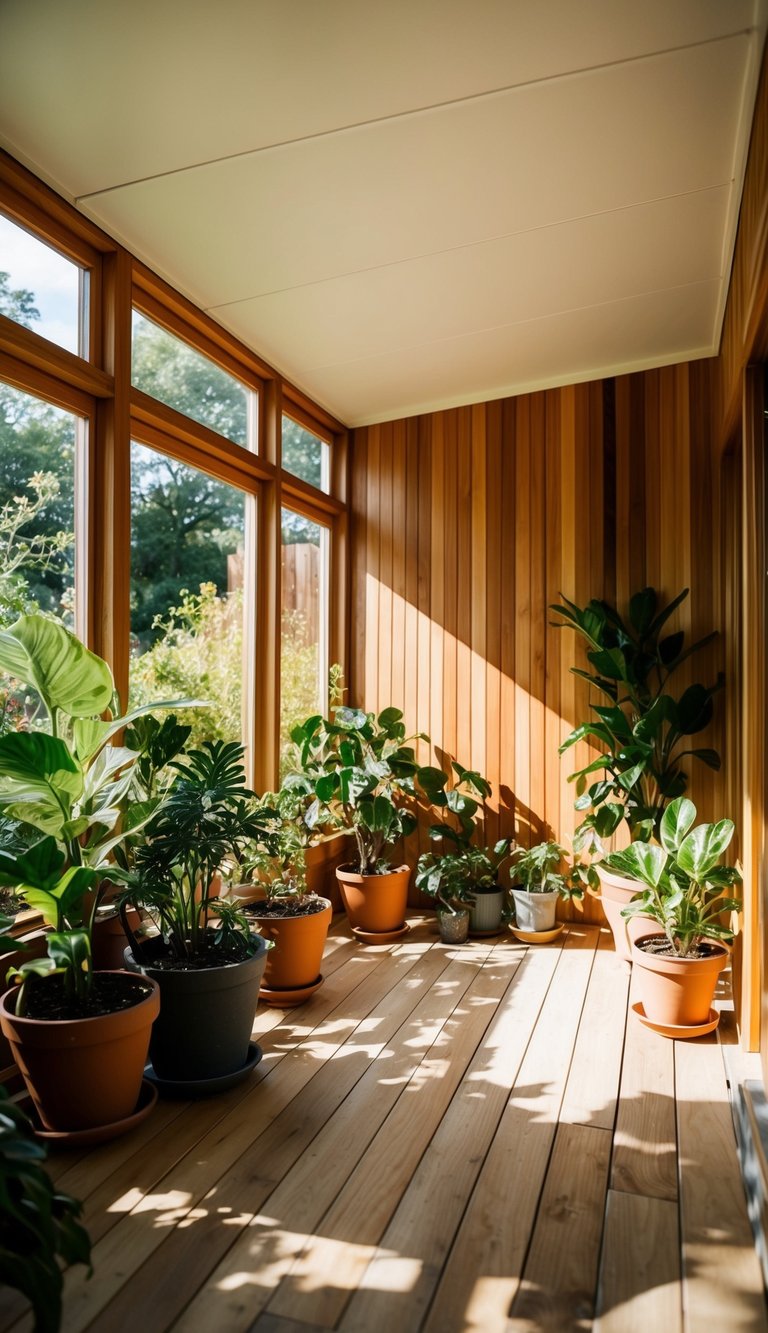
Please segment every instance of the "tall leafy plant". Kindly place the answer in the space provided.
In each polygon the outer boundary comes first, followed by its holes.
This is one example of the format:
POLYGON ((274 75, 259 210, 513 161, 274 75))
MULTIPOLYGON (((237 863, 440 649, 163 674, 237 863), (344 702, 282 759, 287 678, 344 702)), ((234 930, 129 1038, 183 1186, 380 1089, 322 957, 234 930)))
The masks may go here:
MULTIPOLYGON (((247 921, 236 906, 218 898, 218 873, 227 860, 238 863, 249 842, 270 843, 276 813, 258 804, 254 793, 246 788, 242 746, 234 742, 208 741, 172 763, 176 778, 146 827, 143 842, 136 852, 133 869, 118 876, 128 887, 126 896, 147 910, 154 918, 174 962, 201 960, 214 948, 235 962, 254 950, 247 921), (218 924, 212 930, 209 925, 214 914, 218 924)), ((123 918, 137 958, 143 961, 142 946, 130 930, 123 911, 123 918)))
POLYGON ((158 801, 137 790, 135 767, 141 751, 111 743, 118 732, 156 708, 185 707, 185 701, 145 706, 122 718, 109 667, 60 623, 39 615, 22 616, 9 630, 0 632, 0 671, 14 677, 36 693, 47 718, 48 731, 19 731, 0 736, 0 812, 25 826, 25 846, 12 833, 0 847, 0 885, 11 887, 28 906, 39 910, 52 931, 48 938, 48 958, 22 963, 17 1013, 25 1012, 29 979, 51 972, 62 973, 69 999, 82 999, 90 984, 90 934, 98 896, 89 894, 108 873, 115 849, 146 825, 158 801))
POLYGON ((477 891, 497 885, 500 868, 510 854, 512 838, 500 839, 492 848, 484 846, 480 835, 479 815, 482 801, 491 796, 491 784, 478 772, 466 769, 456 761, 451 761, 451 777, 438 767, 423 768, 419 775, 420 786, 442 818, 430 826, 429 835, 437 850, 421 854, 417 865, 416 885, 424 893, 439 900, 451 911, 474 904, 477 891))
POLYGON ((416 781, 424 770, 419 766, 411 742, 416 739, 428 740, 427 736, 407 737, 401 711, 391 706, 377 715, 341 705, 333 710, 330 718, 314 715, 292 730, 291 737, 298 750, 300 773, 296 776, 313 798, 306 817, 310 828, 348 831, 354 836, 357 856, 356 870, 366 876, 387 870, 386 850, 416 829, 417 819, 407 802, 416 795, 416 781))
POLYGON ((592 599, 583 609, 561 595, 561 602, 550 607, 558 618, 553 625, 572 628, 586 643, 588 668, 572 667, 571 672, 588 682, 604 700, 591 706, 594 718, 577 726, 560 746, 561 754, 582 740, 598 743, 603 752, 568 778, 577 785, 576 809, 586 814, 575 835, 574 846, 577 851, 611 836, 625 820, 632 840, 646 841, 659 834, 663 815, 669 803, 683 794, 688 783, 683 761, 691 757, 717 770, 721 761, 716 749, 692 746, 690 738, 707 728, 713 714, 713 698, 724 682, 721 674, 713 685, 692 684, 676 695, 669 682, 685 661, 717 637, 714 632, 687 646, 684 631, 667 632, 668 621, 688 595, 688 588, 663 605, 655 589, 648 587, 631 597, 626 621, 608 602, 592 599))

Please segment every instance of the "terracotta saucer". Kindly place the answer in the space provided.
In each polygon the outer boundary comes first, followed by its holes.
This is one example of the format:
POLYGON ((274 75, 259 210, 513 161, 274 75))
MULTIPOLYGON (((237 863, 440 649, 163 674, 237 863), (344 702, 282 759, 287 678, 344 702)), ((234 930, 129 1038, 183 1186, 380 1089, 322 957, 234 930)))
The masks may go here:
POLYGON ((189 1080, 162 1078, 155 1074, 151 1061, 145 1067, 145 1081, 149 1080, 164 1097, 193 1098, 217 1093, 234 1086, 249 1075, 262 1058, 262 1050, 258 1044, 251 1042, 248 1049, 248 1054, 245 1064, 237 1070, 215 1077, 189 1080))
POLYGON ((720 1013, 714 1009, 710 1009, 708 1019, 704 1024, 689 1026, 679 1026, 654 1022, 646 1016, 642 1003, 638 1001, 631 1006, 632 1010, 638 1018, 645 1026, 662 1035, 675 1039, 694 1039, 705 1035, 713 1031, 719 1023, 720 1013))
POLYGON ((398 940, 405 936, 409 931, 410 927, 408 923, 404 923, 401 927, 395 930, 387 932, 366 932, 356 927, 351 927, 352 932, 356 939, 362 943, 369 944, 379 944, 384 945, 398 940))
POLYGON ((150 1114, 158 1099, 158 1091, 148 1079, 143 1078, 136 1110, 130 1115, 120 1120, 105 1125, 70 1131, 56 1131, 43 1128, 31 1103, 24 1099, 20 1104, 32 1121, 37 1138, 57 1148, 81 1148, 93 1146, 109 1141, 128 1132, 137 1126, 150 1114))
POLYGON ((271 988, 262 985, 259 992, 259 998, 273 1007, 292 1007, 299 1005, 317 991, 323 983, 324 978, 321 973, 315 981, 303 987, 289 988, 271 988))
POLYGON ((515 927, 509 927, 516 938, 525 943, 545 944, 551 942, 561 934, 564 929, 564 923, 560 922, 552 929, 544 931, 531 931, 521 930, 515 927))

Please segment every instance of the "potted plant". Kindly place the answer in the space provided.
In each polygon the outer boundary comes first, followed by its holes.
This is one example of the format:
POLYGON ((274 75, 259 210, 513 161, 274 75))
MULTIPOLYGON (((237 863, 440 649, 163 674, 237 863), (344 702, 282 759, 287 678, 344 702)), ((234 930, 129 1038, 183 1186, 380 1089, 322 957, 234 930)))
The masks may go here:
POLYGON ((126 887, 121 896, 121 915, 131 943, 125 954, 128 967, 154 979, 160 987, 163 1006, 150 1043, 151 1076, 164 1089, 181 1093, 215 1091, 248 1074, 261 1053, 249 1042, 269 943, 251 929, 239 905, 218 897, 222 868, 228 861, 237 863, 243 847, 268 835, 267 817, 245 785, 242 745, 218 740, 205 742, 171 763, 176 776, 145 829, 142 843, 135 851, 133 868, 116 873, 126 887), (146 914, 155 933, 133 931, 126 916, 129 902, 146 914))
MULTIPOLYGON (((604 842, 625 822, 632 842, 658 838, 661 821, 669 802, 684 794, 688 780, 681 762, 690 756, 717 770, 721 761, 715 749, 692 746, 689 739, 707 727, 713 715, 713 697, 723 684, 722 674, 713 685, 691 684, 677 696, 670 690, 669 679, 688 658, 716 638, 714 632, 687 647, 684 631, 666 632, 667 622, 689 594, 686 588, 666 605, 660 605, 658 593, 649 586, 631 597, 626 621, 608 602, 593 599, 582 609, 561 595, 561 603, 549 608, 559 617, 554 626, 573 628, 586 641, 589 669, 571 667, 573 673, 586 680, 608 702, 592 705, 594 719, 577 726, 560 746, 561 754, 580 741, 594 741, 604 748, 600 755, 568 778, 577 785, 576 808, 586 814, 574 837, 574 849, 602 856, 604 842)), ((633 887, 601 861, 597 866, 604 909, 613 933, 617 952, 629 960, 629 943, 621 909, 632 899, 633 887)))
POLYGON ((499 869, 509 855, 512 843, 510 838, 499 840, 492 849, 477 844, 479 803, 491 795, 491 785, 479 774, 452 760, 453 787, 448 786, 449 778, 442 769, 430 767, 419 770, 419 784, 433 805, 444 813, 441 821, 430 826, 430 837, 434 842, 449 844, 449 849, 438 855, 431 852, 422 854, 417 865, 416 884, 419 889, 442 904, 438 911, 438 923, 441 937, 445 942, 462 943, 470 931, 474 934, 496 934, 501 927, 505 895, 498 882, 499 869))
POLYGON ((725 943, 733 939, 733 931, 721 923, 722 913, 739 910, 741 901, 723 894, 741 879, 738 868, 719 863, 733 836, 734 824, 727 819, 694 827, 697 812, 693 802, 681 797, 671 803, 662 817, 660 829, 661 845, 636 842, 607 858, 609 866, 634 880, 636 898, 622 910, 625 917, 641 916, 655 922, 662 931, 643 935, 632 943, 632 959, 638 974, 641 1015, 652 1025, 675 1036, 696 1036, 715 1027, 720 1015, 713 1015, 711 1006, 718 975, 730 956, 725 943))
POLYGON ((560 869, 567 852, 559 843, 550 840, 541 842, 530 848, 517 847, 512 854, 511 872, 513 879, 511 892, 514 905, 517 931, 534 934, 549 933, 556 929, 556 911, 558 900, 582 895, 583 890, 570 882, 560 869))
POLYGON ((245 914, 274 946, 267 957, 260 995, 269 1005, 286 1006, 299 1003, 317 990, 322 983, 320 968, 332 914, 331 901, 309 891, 306 872, 306 853, 311 841, 310 831, 306 824, 307 796, 304 785, 288 780, 277 794, 265 794, 262 801, 269 823, 268 835, 260 842, 245 850, 241 869, 258 876, 254 884, 233 890, 239 899, 246 902, 245 914))
POLYGON ((21 1108, 9 1100, 5 1089, 0 1087, 0 1273, 0 1284, 18 1291, 30 1300, 37 1333, 56 1333, 61 1323, 63 1275, 59 1260, 66 1264, 90 1264, 90 1238, 78 1219, 83 1206, 70 1196, 55 1189, 43 1166, 46 1156, 45 1146, 35 1141, 33 1127, 21 1108))
MULTIPOLYGON (((7 818, 23 823, 23 839, 11 833, 0 847, 0 884, 11 888, 25 905, 40 912, 49 929, 46 957, 26 960, 12 974, 22 985, 0 999, 0 1024, 22 1073, 43 1126, 64 1133, 126 1127, 136 1110, 151 1025, 160 1004, 156 986, 120 971, 94 974, 91 964, 91 930, 98 897, 98 885, 111 854, 130 828, 139 828, 148 816, 146 807, 131 800, 132 769, 139 755, 130 749, 108 744, 130 718, 101 719, 102 712, 116 711, 113 681, 107 664, 86 649, 75 636, 55 621, 36 615, 22 617, 11 629, 0 633, 0 669, 37 692, 50 731, 11 731, 0 738, 0 804, 7 818)), ((5 941, 6 948, 18 948, 18 942, 5 941)))
POLYGON ((408 930, 405 920, 410 869, 402 864, 392 867, 386 854, 399 840, 416 830, 416 816, 406 805, 416 794, 415 781, 421 771, 410 742, 417 737, 406 738, 402 711, 389 707, 378 715, 342 706, 334 708, 330 719, 314 716, 292 730, 292 739, 297 746, 301 770, 313 798, 305 816, 310 829, 343 830, 354 839, 355 860, 336 869, 337 880, 353 933, 363 942, 378 942, 397 938, 408 930))

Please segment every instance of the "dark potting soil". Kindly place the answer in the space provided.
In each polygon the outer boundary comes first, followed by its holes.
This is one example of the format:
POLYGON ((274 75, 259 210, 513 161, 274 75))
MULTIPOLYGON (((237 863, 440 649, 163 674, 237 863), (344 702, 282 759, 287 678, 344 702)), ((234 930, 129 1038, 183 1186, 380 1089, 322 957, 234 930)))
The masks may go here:
POLYGON ((253 917, 294 918, 312 915, 325 910, 326 903, 318 898, 286 898, 277 898, 270 902, 264 901, 247 905, 244 910, 246 915, 253 917))
POLYGON ((35 980, 29 988, 27 1016, 34 1019, 51 1020, 72 1020, 99 1017, 135 1006, 151 992, 151 987, 141 977, 107 973, 93 973, 88 994, 82 1002, 68 1000, 65 993, 64 977, 57 976, 35 980))
POLYGON ((6 888, 0 889, 0 914, 10 917, 15 917, 24 909, 24 905, 12 889, 6 888))
POLYGON ((137 958, 137 962, 154 969, 173 971, 199 971, 239 964, 251 956, 240 937, 227 944, 215 944, 211 930, 209 936, 200 952, 194 956, 178 956, 166 945, 154 940, 144 950, 141 958, 137 958))
MULTIPOLYGON (((641 951, 656 956, 666 958, 676 958, 680 957, 666 937, 654 938, 641 943, 635 942, 641 951)), ((705 941, 691 948, 685 956, 686 959, 702 959, 711 957, 719 953, 718 947, 705 941)))

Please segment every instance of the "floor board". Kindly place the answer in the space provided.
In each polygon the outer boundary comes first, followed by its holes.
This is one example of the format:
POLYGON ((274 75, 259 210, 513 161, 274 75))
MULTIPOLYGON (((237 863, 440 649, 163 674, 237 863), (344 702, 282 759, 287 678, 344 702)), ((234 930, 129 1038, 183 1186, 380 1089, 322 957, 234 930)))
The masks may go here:
MULTIPOLYGON (((626 1333, 651 1326, 670 1333, 768 1328, 763 1294, 737 1163, 721 1048, 715 1038, 674 1044, 642 1027, 631 1012, 630 970, 614 954, 606 931, 573 924, 550 946, 529 949, 507 936, 452 948, 439 943, 431 919, 413 916, 409 935, 397 944, 366 949, 351 938, 343 920, 335 920, 323 968, 325 984, 305 1005, 286 1012, 260 1007, 253 1032, 265 1054, 248 1082, 215 1099, 163 1103, 137 1132, 86 1154, 58 1154, 50 1160, 59 1186, 81 1197, 93 1242, 94 1278, 74 1269, 65 1278, 64 1332, 225 1333, 483 1333, 594 1328, 599 1333, 626 1333)), ((15 1295, 0 1291, 0 1331, 32 1329, 15 1295)))

